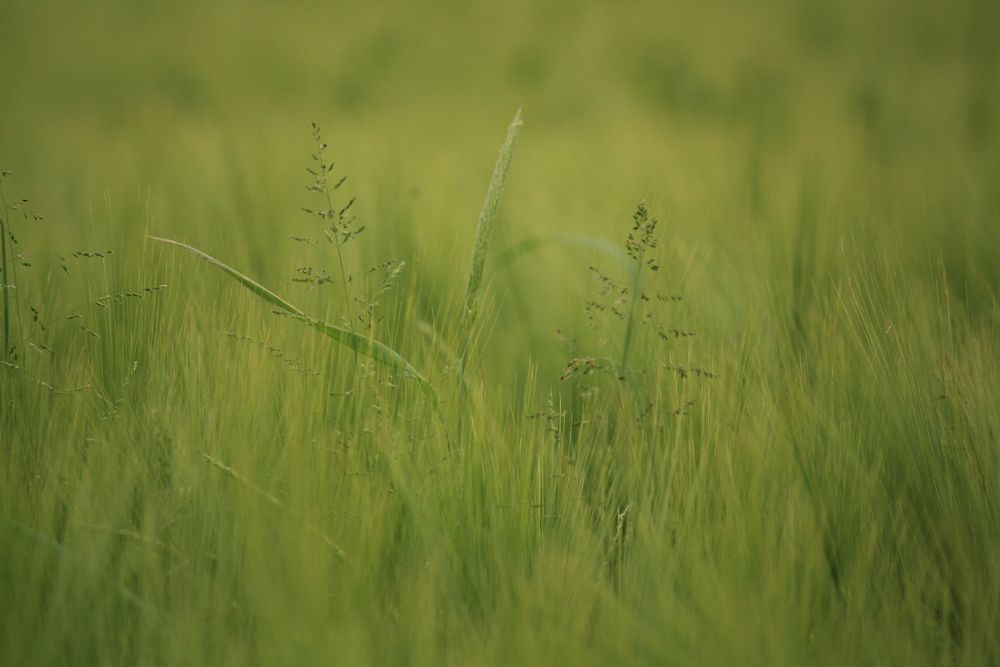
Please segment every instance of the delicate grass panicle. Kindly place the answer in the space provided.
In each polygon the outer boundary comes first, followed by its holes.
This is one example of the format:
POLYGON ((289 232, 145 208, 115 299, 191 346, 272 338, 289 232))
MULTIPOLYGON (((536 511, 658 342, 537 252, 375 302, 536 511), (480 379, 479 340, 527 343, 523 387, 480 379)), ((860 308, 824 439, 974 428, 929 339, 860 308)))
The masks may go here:
MULTIPOLYGON (((335 247, 347 329, 308 316, 301 310, 262 285, 235 269, 202 251, 181 242, 150 235, 152 240, 184 249, 218 268, 263 300, 280 309, 273 313, 297 320, 350 349, 357 355, 364 355, 391 369, 418 380, 425 388, 431 388, 428 380, 397 352, 372 337, 377 301, 366 301, 349 296, 348 285, 353 280, 344 267, 343 246, 356 238, 366 229, 358 223, 351 210, 356 200, 352 197, 340 207, 333 206, 333 194, 346 182, 346 176, 341 177, 331 186, 328 178, 335 165, 326 158, 327 143, 323 142, 319 126, 315 123, 309 123, 316 146, 316 152, 312 154, 313 166, 306 169, 313 179, 307 190, 321 198, 324 207, 320 209, 302 208, 305 212, 323 221, 325 238, 335 247), (355 300, 365 307, 359 318, 370 325, 369 336, 355 332, 355 318, 350 314, 355 300)), ((376 267, 368 273, 382 272, 386 273, 373 294, 381 295, 391 288, 402 267, 401 263, 389 262, 376 267)), ((313 288, 335 280, 328 272, 309 267, 299 267, 297 282, 310 282, 313 288)), ((292 237, 296 240, 310 242, 306 237, 292 237)))
MULTIPOLYGON (((354 332, 354 319, 352 315, 352 302, 348 288, 351 278, 345 269, 343 247, 363 232, 366 227, 358 224, 352 209, 357 199, 352 197, 339 207, 335 207, 333 200, 333 193, 341 188, 348 178, 343 175, 330 186, 329 177, 335 166, 326 156, 328 145, 323 141, 320 128, 315 122, 309 122, 316 150, 311 156, 314 166, 306 168, 313 180, 307 187, 308 191, 320 198, 323 207, 318 210, 303 206, 303 211, 320 219, 325 224, 324 237, 335 247, 346 322, 351 332, 354 332)), ((333 279, 327 271, 317 271, 310 267, 301 267, 298 271, 300 278, 311 281, 314 287, 325 282, 333 282, 333 279)))
POLYGON ((643 201, 633 213, 633 224, 625 242, 625 253, 632 261, 626 264, 628 284, 605 273, 596 266, 589 267, 592 278, 598 285, 598 297, 585 300, 586 319, 588 326, 597 333, 599 346, 605 347, 618 337, 609 328, 610 321, 617 321, 625 325, 620 337, 620 350, 617 361, 608 356, 592 356, 571 358, 564 370, 561 379, 566 380, 579 375, 589 375, 597 371, 616 372, 619 379, 624 380, 648 372, 629 367, 636 334, 642 326, 649 329, 665 342, 693 337, 694 333, 664 323, 664 307, 683 300, 682 296, 661 293, 647 288, 646 271, 655 274, 660 270, 660 263, 653 254, 658 244, 656 233, 658 220, 650 215, 643 201))
POLYGON ((657 219, 649 216, 645 203, 641 201, 633 216, 633 228, 626 239, 626 250, 635 263, 631 293, 628 297, 630 304, 619 369, 620 377, 624 378, 628 370, 628 362, 635 326, 639 315, 640 303, 648 298, 641 292, 644 270, 655 272, 659 270, 659 266, 650 255, 657 245, 657 239, 655 234, 657 219))
MULTIPOLYGON (((86 324, 79 308, 70 316, 56 316, 51 309, 53 294, 33 292, 26 287, 35 287, 24 279, 24 272, 46 272, 50 281, 53 277, 49 271, 55 265, 59 270, 56 277, 64 279, 72 274, 69 264, 69 257, 75 259, 77 264, 92 259, 104 259, 112 254, 112 250, 98 251, 77 250, 64 254, 54 252, 26 254, 22 249, 19 235, 28 229, 22 228, 15 234, 13 222, 18 219, 31 226, 46 219, 34 210, 26 197, 8 201, 4 182, 12 175, 12 171, 1 171, 0 176, 0 292, 2 296, 2 332, 3 349, 0 353, 0 361, 13 369, 22 370, 26 362, 25 353, 32 350, 51 356, 56 353, 49 345, 54 337, 53 325, 73 324, 73 328, 97 337, 97 333, 86 324)), ((113 298, 109 295, 96 299, 97 305, 104 306, 103 300, 113 298)), ((35 377, 36 382, 49 386, 45 381, 35 377)))
MULTIPOLYGON (((19 214, 26 222, 41 221, 42 217, 31 211, 28 200, 23 198, 9 203, 4 189, 5 181, 13 172, 5 170, 0 173, 0 263, 0 290, 3 296, 3 349, 0 360, 17 362, 18 348, 23 335, 22 298, 18 289, 17 269, 19 265, 23 268, 31 268, 31 261, 15 250, 19 243, 12 226, 11 213, 19 214)), ((36 310, 33 320, 37 321, 38 315, 36 310)))
MULTIPOLYGON (((340 280, 348 325, 346 329, 309 317, 304 312, 242 273, 217 259, 185 243, 150 235, 152 240, 187 250, 220 269, 256 295, 281 309, 275 313, 299 320, 352 350, 417 379, 425 386, 430 387, 426 378, 398 353, 370 336, 376 321, 375 311, 378 297, 390 288, 403 267, 402 263, 387 262, 371 269, 369 273, 383 273, 382 279, 368 300, 350 297, 347 286, 352 279, 346 271, 343 256, 343 246, 355 238, 365 229, 351 212, 355 199, 351 198, 342 206, 334 207, 332 194, 343 185, 347 177, 341 177, 331 187, 328 177, 335 165, 326 158, 327 143, 323 142, 318 124, 310 123, 317 151, 312 155, 314 166, 307 168, 314 181, 306 189, 322 198, 325 207, 320 209, 304 208, 305 213, 316 216, 325 223, 324 235, 336 248, 340 280), (353 300, 363 307, 358 319, 368 324, 370 334, 366 336, 355 332, 351 311, 353 300)), ((479 218, 467 284, 465 304, 462 320, 465 333, 474 324, 477 305, 489 243, 522 123, 519 109, 509 127, 499 154, 479 218)), ((297 281, 310 283, 314 287, 336 280, 327 272, 306 265, 297 270, 297 281)), ((459 387, 464 387, 464 375, 471 339, 467 333, 463 341, 459 387)), ((292 237, 299 241, 310 243, 308 237, 292 237)))
POLYGON ((8 207, 3 190, 3 182, 11 172, 5 170, 0 173, 0 262, 2 266, 0 270, 0 290, 3 296, 3 347, 2 356, 5 361, 11 351, 10 330, 10 291, 15 288, 9 277, 11 270, 8 265, 9 259, 7 248, 8 240, 8 228, 9 224, 8 207))

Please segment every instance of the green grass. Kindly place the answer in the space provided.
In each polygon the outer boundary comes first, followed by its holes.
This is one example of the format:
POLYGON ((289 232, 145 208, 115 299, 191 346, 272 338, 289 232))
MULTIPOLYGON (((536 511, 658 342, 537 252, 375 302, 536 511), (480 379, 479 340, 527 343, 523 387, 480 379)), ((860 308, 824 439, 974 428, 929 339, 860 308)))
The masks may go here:
POLYGON ((847 2, 826 6, 771 0, 750 5, 507 3, 470 8, 445 2, 339 6, 208 3, 135 4, 109 0, 78 8, 59 2, 13 2, 4 11, 0 145, 5 200, 30 211, 6 210, 4 321, 14 345, 0 363, 0 664, 347 664, 985 665, 1000 662, 1000 409, 1000 108, 996 2, 847 2), (510 111, 523 105, 526 122, 487 247, 475 228, 510 111), (657 220, 656 271, 642 271, 639 302, 626 241, 640 200, 657 220), (327 191, 312 193, 310 117, 323 122, 324 163, 337 163, 327 191), (328 219, 301 210, 340 211, 356 194, 357 238, 323 238, 328 219), (206 263, 146 237, 175 238, 209 253, 206 263))
POLYGON ((427 380, 408 362, 392 349, 375 340, 331 324, 309 318, 299 309, 247 276, 209 255, 184 243, 149 235, 150 240, 183 249, 216 267, 263 300, 278 308, 280 312, 274 313, 285 315, 302 322, 344 346, 383 364, 407 377, 413 377, 426 386, 427 380))

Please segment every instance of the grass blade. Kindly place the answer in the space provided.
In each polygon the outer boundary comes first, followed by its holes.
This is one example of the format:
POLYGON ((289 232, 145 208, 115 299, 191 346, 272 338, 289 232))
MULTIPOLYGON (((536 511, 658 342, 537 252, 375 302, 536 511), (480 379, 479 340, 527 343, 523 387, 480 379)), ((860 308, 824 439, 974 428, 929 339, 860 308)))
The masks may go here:
POLYGON ((482 281, 486 257, 500 203, 522 124, 520 108, 508 128, 505 140, 500 150, 477 225, 476 238, 468 278, 465 304, 466 316, 474 312, 482 281))
POLYGON ((622 250, 620 246, 605 239, 577 233, 556 233, 552 234, 536 236, 525 239, 512 246, 508 247, 497 255, 494 265, 497 272, 504 270, 524 256, 542 248, 553 245, 572 246, 593 250, 601 253, 618 261, 629 270, 634 269, 629 263, 627 254, 622 250))
POLYGON ((367 356, 387 366, 411 376, 425 384, 430 384, 409 362, 393 349, 378 341, 322 321, 312 318, 300 313, 289 312, 286 316, 300 321, 319 332, 363 355, 367 356))
POLYGON ((341 344, 388 367, 412 376, 425 386, 430 387, 429 383, 406 359, 383 343, 345 329, 309 317, 301 310, 244 274, 202 251, 182 242, 154 236, 148 236, 151 240, 181 248, 195 255, 221 270, 263 300, 277 307, 287 316, 297 319, 341 344))
POLYGON ((49 536, 39 532, 32 527, 15 520, 4 517, 3 521, 15 531, 48 548, 68 561, 73 565, 82 569, 90 575, 114 588, 120 596, 133 606, 153 616, 159 616, 158 610, 146 603, 128 586, 116 582, 93 565, 83 556, 75 551, 70 549, 63 543, 49 536))
POLYGON ((202 251, 182 242, 150 235, 150 239, 161 243, 181 248, 197 256, 210 264, 219 268, 252 292, 269 303, 293 314, 304 315, 302 311, 244 274, 202 251))
POLYGON ((219 459, 202 451, 203 458, 224 473, 228 477, 239 482, 251 491, 298 522, 309 532, 321 538, 342 562, 347 562, 346 553, 330 536, 295 512, 278 498, 252 482, 219 459))
POLYGON ((501 147, 478 220, 475 243, 470 264, 464 308, 461 318, 462 328, 464 335, 460 357, 459 380, 459 419, 457 431, 459 442, 461 437, 465 395, 465 374, 471 343, 471 333, 475 322, 478 298, 482 282, 486 257, 488 251, 493 228, 522 125, 521 111, 519 108, 508 128, 505 140, 501 147))

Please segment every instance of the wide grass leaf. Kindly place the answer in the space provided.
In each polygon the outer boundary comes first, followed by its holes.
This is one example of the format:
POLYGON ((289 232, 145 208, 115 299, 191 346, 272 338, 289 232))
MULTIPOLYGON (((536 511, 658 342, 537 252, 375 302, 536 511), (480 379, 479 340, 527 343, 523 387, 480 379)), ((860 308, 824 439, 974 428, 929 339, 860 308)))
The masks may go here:
POLYGON ((197 256, 212 265, 217 267, 263 300, 279 308, 283 314, 298 320, 343 345, 388 367, 413 377, 429 388, 429 383, 409 362, 393 349, 378 341, 337 326, 309 317, 304 312, 251 278, 199 249, 179 241, 153 236, 148 236, 151 240, 181 248, 197 256))

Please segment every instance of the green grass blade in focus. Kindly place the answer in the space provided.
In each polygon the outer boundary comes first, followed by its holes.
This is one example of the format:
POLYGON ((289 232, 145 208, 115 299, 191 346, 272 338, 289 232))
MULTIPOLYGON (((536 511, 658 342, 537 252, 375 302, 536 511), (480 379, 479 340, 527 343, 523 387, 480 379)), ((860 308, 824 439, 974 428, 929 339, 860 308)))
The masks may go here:
POLYGON ((469 272, 466 291, 465 305, 466 317, 474 312, 482 282, 485 263, 493 228, 499 209, 509 170, 517 144, 522 124, 520 108, 509 126, 494 169, 484 203, 479 216, 474 247, 469 272))
POLYGON ((309 317, 301 310, 244 274, 204 252, 190 245, 177 241, 149 235, 152 240, 184 249, 220 269, 260 298, 282 310, 286 314, 301 321, 339 343, 388 367, 411 376, 429 387, 429 381, 398 353, 380 342, 350 331, 309 317))

